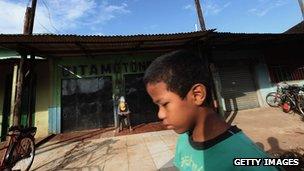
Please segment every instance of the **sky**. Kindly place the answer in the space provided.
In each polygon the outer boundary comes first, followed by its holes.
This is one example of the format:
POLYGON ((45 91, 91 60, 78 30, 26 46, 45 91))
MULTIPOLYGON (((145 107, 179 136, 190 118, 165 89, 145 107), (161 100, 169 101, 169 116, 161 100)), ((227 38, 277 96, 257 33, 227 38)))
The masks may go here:
MULTIPOLYGON (((154 34, 184 32, 189 32, 196 31, 196 25, 198 25, 198 21, 194 4, 194 0, 38 0, 37 8, 34 27, 34 33, 70 34, 89 35, 123 35, 146 34, 154 34)), ((303 20, 299 5, 297 0, 201 0, 202 7, 207 29, 215 29, 220 32, 249 33, 281 33, 303 20)), ((25 9, 31 0, 0 0, 0 33, 7 34, 17 34, 22 33, 25 9)))

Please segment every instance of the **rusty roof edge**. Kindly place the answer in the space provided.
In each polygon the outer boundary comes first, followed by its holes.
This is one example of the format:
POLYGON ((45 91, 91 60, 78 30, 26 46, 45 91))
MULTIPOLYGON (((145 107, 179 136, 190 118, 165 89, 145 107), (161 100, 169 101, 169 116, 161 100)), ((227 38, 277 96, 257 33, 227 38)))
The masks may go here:
POLYGON ((61 36, 74 37, 72 36, 81 37, 102 37, 106 38, 121 37, 137 37, 150 36, 148 37, 155 36, 162 36, 179 35, 191 34, 200 33, 208 32, 212 32, 216 29, 208 29, 210 30, 203 31, 185 32, 173 33, 169 33, 151 34, 143 34, 125 35, 86 35, 68 34, 39 34, 41 33, 31 35, 17 34, 1 34, 0 32, 0 36, 4 35, 7 36, 26 36, 61 36))
POLYGON ((177 40, 190 39, 209 36, 214 37, 227 37, 242 36, 246 37, 265 36, 279 37, 284 36, 293 36, 304 35, 304 33, 271 33, 243 33, 221 32, 215 32, 215 28, 211 30, 194 32, 180 33, 161 34, 131 35, 123 36, 125 35, 106 36, 96 35, 61 35, 45 34, 33 35, 11 34, 0 34, 0 43, 70 43, 68 42, 77 43, 112 43, 135 42, 156 41, 172 41, 177 40))
POLYGON ((292 39, 303 39, 304 37, 304 33, 291 33, 287 34, 283 33, 245 33, 232 33, 224 32, 220 33, 218 32, 214 34, 213 33, 211 41, 228 40, 240 41, 241 40, 251 40, 253 41, 259 39, 257 40, 272 39, 274 40, 279 39, 287 39, 285 40, 292 39))
POLYGON ((214 32, 214 28, 213 30, 203 31, 184 33, 160 34, 135 35, 121 36, 122 35, 114 36, 106 36, 92 35, 88 36, 88 35, 84 36, 78 35, 48 35, 50 34, 44 35, 33 35, 11 34, 0 34, 0 42, 6 42, 4 43, 15 42, 15 43, 22 42, 51 42, 63 43, 70 42, 86 42, 90 43, 99 42, 123 42, 146 41, 162 41, 175 40, 191 38, 198 37, 206 36, 208 34, 214 32), (40 40, 42 39, 47 39, 45 40, 40 40))
POLYGON ((226 32, 214 32, 215 34, 222 35, 238 35, 242 36, 246 35, 251 36, 255 35, 258 36, 277 36, 275 35, 279 36, 292 35, 304 35, 304 33, 242 33, 226 32))

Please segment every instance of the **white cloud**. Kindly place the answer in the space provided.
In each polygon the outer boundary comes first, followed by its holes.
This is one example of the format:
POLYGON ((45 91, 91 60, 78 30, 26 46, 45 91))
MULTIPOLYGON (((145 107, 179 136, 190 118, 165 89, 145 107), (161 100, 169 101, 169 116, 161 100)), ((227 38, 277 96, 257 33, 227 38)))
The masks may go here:
POLYGON ((255 15, 260 17, 264 16, 270 12, 272 10, 279 7, 283 6, 289 2, 286 0, 258 0, 258 5, 254 8, 249 9, 248 12, 255 15))
MULTIPOLYGON (((101 29, 99 25, 105 24, 107 22, 123 14, 126 14, 131 12, 128 8, 128 4, 124 3, 116 5, 109 4, 108 1, 90 0, 42 0, 38 1, 35 20, 34 33, 38 33, 53 32, 58 33, 56 30, 60 31, 59 33, 72 34, 71 30, 75 31, 82 28, 87 27, 87 31, 97 32, 100 34, 101 29), (90 28, 99 28, 99 31, 93 30, 90 28)), ((23 25, 23 20, 26 7, 25 1, 17 3, 6 0, 0 0, 0 33, 22 33, 23 25)))
POLYGON ((224 4, 218 5, 220 4, 218 4, 213 1, 206 1, 204 10, 205 14, 207 15, 211 14, 212 15, 216 15, 223 11, 223 10, 231 5, 231 2, 228 2, 224 4))
POLYGON ((23 16, 25 11, 25 7, 24 5, 19 3, 13 4, 9 2, 2 0, 0 0, 0 33, 22 33, 23 25, 23 16))
POLYGON ((84 24, 88 25, 91 24, 103 24, 110 20, 111 20, 122 14, 127 14, 131 12, 128 8, 128 5, 125 3, 123 3, 119 5, 110 5, 106 2, 102 2, 98 7, 96 7, 95 11, 92 12, 92 16, 96 16, 88 20, 84 24))
POLYGON ((83 16, 87 11, 92 9, 97 5, 94 1, 82 0, 64 0, 66 1, 60 0, 51 0, 53 1, 49 1, 49 3, 51 6, 52 10, 59 9, 55 11, 55 14, 63 16, 65 19, 73 21, 83 16))
MULTIPOLYGON (((205 15, 216 15, 223 11, 226 8, 230 6, 231 2, 227 2, 223 4, 219 4, 211 0, 205 0, 207 1, 202 1, 202 9, 205 15)), ((194 5, 194 1, 193 0, 193 4, 188 4, 184 6, 183 7, 184 10, 189 10, 194 11, 196 10, 194 5)))
POLYGON ((182 9, 187 10, 194 10, 194 6, 192 4, 188 4, 182 7, 184 8, 182 9))

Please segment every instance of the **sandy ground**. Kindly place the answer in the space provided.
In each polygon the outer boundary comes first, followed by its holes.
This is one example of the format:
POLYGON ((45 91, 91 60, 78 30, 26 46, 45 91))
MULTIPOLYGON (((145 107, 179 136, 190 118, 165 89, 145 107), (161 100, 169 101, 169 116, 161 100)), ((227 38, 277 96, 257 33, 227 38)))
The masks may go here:
POLYGON ((254 109, 243 111, 238 112, 232 123, 236 125, 240 128, 258 145, 270 154, 276 156, 277 154, 281 154, 287 151, 295 150, 304 152, 304 123, 301 118, 298 114, 289 114, 282 112, 282 110, 278 108, 257 108, 259 109, 254 109))
MULTIPOLYGON (((115 136, 114 130, 102 131, 96 130, 79 133, 71 133, 67 135, 59 135, 41 146, 37 149, 35 159, 31 170, 39 170, 43 171, 52 170, 85 170, 91 171, 110 170, 117 171, 168 170, 172 170, 172 159, 174 155, 175 144, 178 135, 170 130, 159 131, 129 135, 115 136)), ((281 154, 287 151, 304 148, 304 123, 298 115, 289 114, 283 113, 280 109, 272 108, 260 108, 233 113, 227 118, 227 122, 231 122, 240 128, 258 145, 270 154, 274 155, 281 154)))
POLYGON ((106 138, 92 139, 90 138, 77 141, 71 141, 59 142, 54 141, 47 143, 39 148, 36 153, 35 160, 31 169, 32 170, 39 170, 43 171, 50 170, 88 170, 92 171, 107 170, 119 171, 136 170, 142 171, 143 170, 169 170, 173 167, 171 160, 174 154, 175 144, 177 136, 172 130, 166 130, 168 131, 163 131, 144 133, 131 135, 106 138))

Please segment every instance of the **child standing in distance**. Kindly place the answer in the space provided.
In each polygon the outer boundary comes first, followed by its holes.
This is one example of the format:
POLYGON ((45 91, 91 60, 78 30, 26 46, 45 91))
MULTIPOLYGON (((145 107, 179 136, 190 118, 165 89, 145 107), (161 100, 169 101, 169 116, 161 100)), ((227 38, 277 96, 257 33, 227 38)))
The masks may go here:
POLYGON ((128 105, 124 97, 125 96, 121 96, 119 99, 118 106, 118 113, 119 127, 118 132, 122 131, 125 125, 126 126, 128 127, 130 132, 132 131, 131 125, 130 122, 130 113, 131 113, 129 109, 128 105))
POLYGON ((233 158, 264 158, 269 156, 258 147, 236 126, 232 126, 227 123, 215 112, 211 106, 210 83, 209 73, 202 59, 189 50, 179 50, 159 57, 153 61, 146 71, 144 77, 144 82, 146 86, 146 90, 153 100, 159 107, 158 116, 166 127, 173 130, 180 135, 177 142, 174 161, 174 165, 180 170, 205 171, 226 171, 243 170, 250 171, 254 170, 269 171, 279 170, 272 166, 233 166, 233 158))

